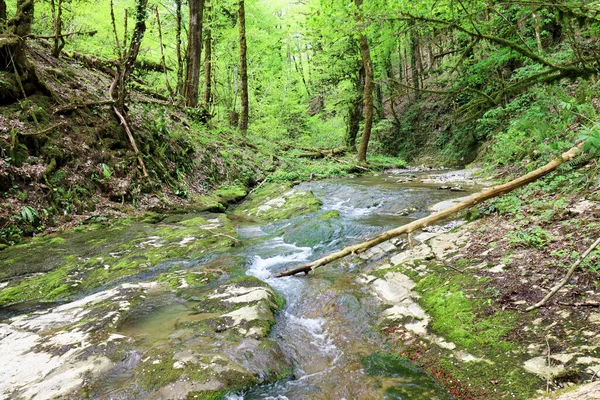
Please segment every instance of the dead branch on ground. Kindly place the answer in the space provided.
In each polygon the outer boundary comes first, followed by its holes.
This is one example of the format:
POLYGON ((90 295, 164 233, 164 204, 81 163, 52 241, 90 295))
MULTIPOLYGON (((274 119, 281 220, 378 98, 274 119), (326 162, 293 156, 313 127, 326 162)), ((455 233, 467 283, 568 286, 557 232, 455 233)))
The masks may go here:
POLYGON ((138 162, 142 170, 143 174, 142 178, 146 178, 148 176, 146 168, 140 153, 134 140, 133 135, 125 118, 118 110, 116 106, 113 106, 113 109, 116 115, 119 119, 126 132, 131 144, 134 151, 137 157, 138 162))
POLYGON ((531 311, 540 307, 544 306, 550 298, 556 294, 562 287, 566 285, 573 275, 579 266, 586 258, 600 243, 600 236, 584 253, 572 266, 567 273, 563 279, 539 302, 527 308, 526 311, 531 311))

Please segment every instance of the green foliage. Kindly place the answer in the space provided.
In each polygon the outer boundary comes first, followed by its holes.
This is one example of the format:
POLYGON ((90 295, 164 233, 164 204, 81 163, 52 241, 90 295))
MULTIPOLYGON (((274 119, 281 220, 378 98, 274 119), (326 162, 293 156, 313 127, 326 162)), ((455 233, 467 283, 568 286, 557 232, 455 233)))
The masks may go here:
POLYGON ((484 318, 480 317, 481 309, 487 308, 487 301, 481 300, 476 302, 466 297, 464 290, 469 286, 474 284, 473 279, 465 276, 454 276, 445 282, 433 275, 429 275, 418 283, 416 289, 423 294, 422 300, 426 310, 432 318, 432 329, 438 334, 475 354, 484 349, 495 355, 500 355, 515 348, 513 344, 502 339, 513 328, 516 315, 510 312, 496 312, 484 318))
POLYGON ((538 226, 534 226, 528 228, 516 230, 508 233, 507 236, 509 242, 515 246, 544 248, 553 238, 553 237, 549 232, 538 226))
POLYGON ((584 141, 584 150, 594 155, 600 155, 600 131, 597 124, 592 125, 594 126, 585 126, 581 128, 579 136, 580 140, 584 141))
POLYGON ((24 206, 21 210, 21 211, 17 217, 20 220, 28 223, 32 225, 37 222, 40 218, 40 216, 37 210, 30 206, 24 206))

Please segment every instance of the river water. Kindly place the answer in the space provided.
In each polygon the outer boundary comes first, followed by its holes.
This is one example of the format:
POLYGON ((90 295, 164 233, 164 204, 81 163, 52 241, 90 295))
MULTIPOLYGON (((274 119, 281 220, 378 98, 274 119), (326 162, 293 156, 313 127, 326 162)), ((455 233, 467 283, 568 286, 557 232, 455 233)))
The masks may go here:
MULTIPOLYGON (((301 184, 295 189, 312 191, 324 204, 319 211, 267 224, 251 224, 244 221, 238 228, 240 245, 227 249, 227 254, 218 251, 182 261, 166 256, 154 267, 80 295, 85 296, 113 288, 124 283, 150 282, 175 264, 184 270, 210 270, 212 264, 228 259, 242 260, 248 274, 267 282, 286 298, 286 306, 276 317, 276 323, 270 335, 279 345, 292 366, 291 377, 272 384, 258 386, 248 392, 228 394, 228 400, 273 399, 277 400, 328 399, 336 400, 387 399, 448 399, 452 398, 434 379, 405 360, 394 355, 395 351, 379 333, 381 305, 378 299, 355 278, 384 260, 371 259, 357 262, 349 257, 318 269, 309 276, 274 278, 275 274, 351 244, 360 242, 381 232, 428 215, 432 205, 465 195, 462 193, 438 189, 439 183, 426 184, 406 181, 406 173, 376 176, 336 179, 301 184)), ((119 325, 117 333, 135 339, 138 350, 129 352, 114 371, 92 388, 90 398, 123 399, 142 398, 136 383, 132 377, 142 357, 143 350, 170 345, 171 335, 179 324, 199 322, 219 315, 206 312, 194 312, 195 303, 177 298, 174 293, 149 296, 138 311, 119 325)), ((160 227, 152 224, 133 224, 125 229, 118 240, 137 240, 149 244, 160 227)), ((43 312, 37 304, 24 303, 18 307, 8 307, 0 312, 0 321, 22 314, 43 312)), ((75 233, 66 238, 69 245, 76 239, 81 242, 81 253, 92 258, 95 242, 87 236, 75 233)), ((68 245, 63 251, 75 252, 68 245)))
POLYGON ((296 189, 311 190, 324 204, 319 212, 263 226, 246 226, 238 229, 243 244, 241 251, 250 258, 247 273, 267 282, 286 297, 287 305, 279 315, 272 335, 280 344, 286 356, 292 361, 294 375, 291 379, 256 388, 250 392, 230 395, 229 400, 254 399, 447 399, 452 397, 426 374, 413 366, 386 353, 387 346, 375 327, 380 309, 377 300, 355 281, 360 268, 368 267, 362 261, 360 267, 347 260, 318 269, 314 275, 276 279, 272 275, 332 251, 429 214, 429 206, 464 194, 438 190, 436 185, 400 183, 394 174, 306 183, 296 189), (337 211, 340 217, 326 218, 333 211, 337 211))

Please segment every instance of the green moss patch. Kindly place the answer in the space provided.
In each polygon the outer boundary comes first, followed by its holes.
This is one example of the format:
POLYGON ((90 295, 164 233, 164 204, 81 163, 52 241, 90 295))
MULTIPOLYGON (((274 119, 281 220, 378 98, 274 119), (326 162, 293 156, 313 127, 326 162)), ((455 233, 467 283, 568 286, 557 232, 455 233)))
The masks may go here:
POLYGON ((243 199, 247 194, 247 192, 245 188, 234 186, 223 186, 213 192, 216 197, 221 204, 228 204, 237 202, 243 199))
POLYGON ((361 361, 365 368, 366 373, 370 376, 385 378, 394 378, 400 381, 396 384, 392 384, 386 389, 384 399, 425 399, 450 400, 452 397, 445 389, 423 370, 417 367, 409 361, 399 356, 387 353, 373 353, 373 354, 363 357, 361 361))
POLYGON ((310 191, 303 191, 291 189, 291 183, 282 183, 280 184, 267 184, 255 192, 250 195, 235 209, 234 214, 254 218, 260 221, 273 221, 287 219, 296 216, 316 211, 321 207, 322 202, 315 197, 310 191))

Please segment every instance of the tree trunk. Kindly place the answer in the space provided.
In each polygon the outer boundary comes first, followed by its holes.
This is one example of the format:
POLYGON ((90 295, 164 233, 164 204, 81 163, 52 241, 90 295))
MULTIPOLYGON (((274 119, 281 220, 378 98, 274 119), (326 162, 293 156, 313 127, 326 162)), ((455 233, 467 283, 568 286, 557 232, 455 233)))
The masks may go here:
POLYGON ((211 93, 212 63, 212 33, 211 29, 210 24, 212 17, 212 7, 207 6, 207 24, 205 42, 204 78, 204 92, 203 99, 204 107, 208 110, 210 105, 211 93))
MULTIPOLYGON (((364 31, 359 37, 359 47, 364 70, 365 70, 365 82, 363 98, 364 98, 364 121, 363 132, 358 153, 358 160, 366 163, 366 156, 371 133, 373 118, 374 98, 373 100, 374 84, 374 76, 368 40, 364 31)), ((356 20, 361 30, 364 28, 359 12, 362 4, 362 0, 355 0, 355 4, 359 10, 356 12, 356 20)))
POLYGON ((62 34, 62 0, 51 0, 51 8, 53 24, 53 42, 52 53, 53 57, 58 58, 61 52, 65 45, 65 40, 62 34))
POLYGON ((5 0, 0 0, 0 33, 4 33, 5 29, 5 25, 7 16, 6 4, 5 0))
POLYGON ((416 100, 419 96, 420 92, 419 90, 420 86, 419 72, 418 65, 418 57, 419 49, 418 36, 416 31, 416 27, 413 22, 413 26, 410 30, 410 62, 412 85, 414 88, 414 97, 416 100))
POLYGON ((536 40, 538 51, 540 54, 543 53, 543 47, 541 37, 540 29, 539 18, 537 14, 537 10, 534 10, 532 13, 533 22, 536 40))
POLYGON ((184 95, 187 107, 196 107, 198 104, 199 83, 202 45, 202 29, 204 5, 204 0, 189 0, 189 23, 188 42, 186 64, 186 74, 184 90, 184 95))
POLYGON ((365 72, 364 103, 364 120, 363 133, 361 139, 358 155, 358 160, 361 161, 366 162, 366 156, 371 133, 373 118, 373 110, 374 106, 373 102, 374 80, 373 68, 370 56, 370 51, 366 35, 361 35, 359 39, 360 50, 365 72))
POLYGON ((240 83, 241 105, 239 121, 239 128, 241 133, 245 135, 247 131, 248 127, 249 102, 248 95, 247 55, 246 37, 245 20, 244 0, 240 0, 239 3, 238 15, 239 31, 240 59, 240 83))
POLYGON ((124 63, 118 74, 117 104, 120 110, 124 110, 124 106, 127 92, 126 88, 131 74, 134 68, 135 63, 141 47, 141 43, 145 33, 146 29, 147 8, 148 0, 138 0, 136 7, 136 22, 128 51, 125 58, 124 63))
POLYGON ((11 73, 7 78, 13 75, 14 81, 5 86, 15 90, 0 91, 0 98, 19 98, 26 96, 26 92, 33 91, 38 86, 39 82, 33 66, 29 63, 26 53, 26 46, 24 37, 30 34, 33 21, 34 11, 34 0, 17 0, 17 12, 7 23, 6 35, 3 35, 0 45, 1 52, 0 59, 0 69, 11 73))
MULTIPOLYGON (((348 115, 347 130, 345 139, 346 145, 351 151, 356 151, 356 140, 360 127, 360 123, 363 116, 364 102, 363 98, 365 82, 365 70, 362 64, 362 60, 357 64, 358 72, 354 80, 355 95, 348 108, 348 115)), ((355 47, 352 45, 352 51, 355 52, 355 47)))
POLYGON ((182 19, 182 0, 176 0, 176 46, 177 68, 177 73, 176 94, 182 94, 183 90, 183 74, 184 68, 182 56, 181 45, 182 19))
POLYGON ((533 171, 523 176, 501 185, 496 186, 470 196, 454 206, 448 208, 394 229, 385 232, 376 237, 365 242, 354 245, 348 246, 341 250, 333 253, 307 264, 294 269, 277 274, 276 277, 290 276, 303 272, 307 274, 319 267, 327 264, 351 254, 359 254, 381 243, 406 233, 409 234, 416 230, 432 224, 488 199, 502 195, 514 190, 538 179, 553 171, 560 165, 573 159, 583 148, 584 143, 582 142, 544 166, 533 171))

